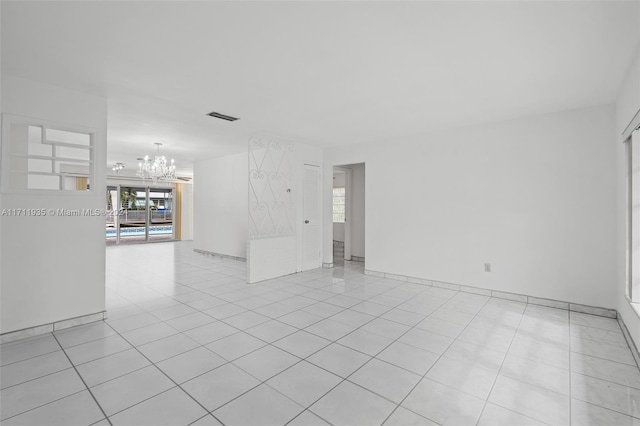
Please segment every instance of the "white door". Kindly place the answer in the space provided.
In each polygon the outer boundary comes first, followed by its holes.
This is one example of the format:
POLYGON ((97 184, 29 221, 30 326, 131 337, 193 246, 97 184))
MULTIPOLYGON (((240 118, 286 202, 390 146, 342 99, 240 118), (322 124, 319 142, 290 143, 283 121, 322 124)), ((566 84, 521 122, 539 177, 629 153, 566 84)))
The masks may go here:
POLYGON ((321 232, 320 171, 320 166, 304 165, 304 172, 303 220, 302 263, 302 271, 321 267, 321 232))

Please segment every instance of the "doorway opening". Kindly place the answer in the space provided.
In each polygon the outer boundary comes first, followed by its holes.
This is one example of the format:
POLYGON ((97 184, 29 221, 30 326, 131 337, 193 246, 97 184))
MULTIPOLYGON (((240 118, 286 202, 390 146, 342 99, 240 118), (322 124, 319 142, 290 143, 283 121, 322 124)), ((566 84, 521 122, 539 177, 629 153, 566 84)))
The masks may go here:
POLYGON ((135 186, 116 185, 107 187, 106 198, 106 239, 107 245, 147 242, 170 241, 175 239, 174 214, 174 205, 173 188, 155 188, 135 186))
POLYGON ((365 163, 339 165, 333 167, 333 198, 332 202, 333 222, 333 265, 343 266, 347 262, 364 262, 365 258, 365 163))

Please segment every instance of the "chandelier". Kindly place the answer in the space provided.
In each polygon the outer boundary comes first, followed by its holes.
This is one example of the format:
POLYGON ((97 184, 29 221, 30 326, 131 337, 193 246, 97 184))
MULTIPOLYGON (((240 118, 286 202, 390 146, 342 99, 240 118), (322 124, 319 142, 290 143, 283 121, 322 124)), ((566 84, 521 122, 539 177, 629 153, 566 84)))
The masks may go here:
POLYGON ((122 169, 123 170, 126 164, 127 163, 120 162, 116 162, 112 168, 112 171, 116 172, 118 175, 122 169))
POLYGON ((174 161, 172 158, 169 165, 166 158, 166 157, 160 155, 160 147, 163 143, 154 143, 157 147, 157 152, 152 162, 147 154, 144 159, 140 158, 138 159, 143 161, 138 163, 138 170, 135 175, 144 179, 152 179, 155 184, 160 180, 176 180, 176 175, 174 161))

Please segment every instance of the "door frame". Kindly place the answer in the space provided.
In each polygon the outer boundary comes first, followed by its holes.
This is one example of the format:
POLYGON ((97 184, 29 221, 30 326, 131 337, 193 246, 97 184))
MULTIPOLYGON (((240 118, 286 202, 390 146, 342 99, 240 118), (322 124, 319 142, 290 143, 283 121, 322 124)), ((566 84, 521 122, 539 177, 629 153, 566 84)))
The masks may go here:
MULTIPOLYGON (((351 260, 352 242, 351 235, 352 213, 352 169, 344 166, 334 166, 333 171, 345 172, 345 220, 344 229, 345 233, 344 250, 344 260, 351 260)), ((332 242, 333 240, 333 220, 332 222, 332 242)))
MULTIPOLYGON (((172 228, 171 239, 166 241, 176 241, 175 209, 176 207, 175 198, 176 188, 174 184, 164 185, 157 185, 153 186, 147 183, 142 182, 129 184, 129 183, 114 182, 107 182, 106 189, 116 187, 118 204, 120 208, 121 187, 125 187, 136 188, 145 190, 145 205, 148 207, 150 203, 150 193, 154 190, 166 191, 167 190, 171 191, 172 207, 172 228)), ((145 239, 140 244, 155 242, 164 242, 162 241, 151 241, 149 237, 150 226, 152 225, 151 220, 151 215, 147 209, 145 216, 145 239)), ((120 215, 116 214, 115 222, 116 236, 115 245, 120 245, 120 215)))

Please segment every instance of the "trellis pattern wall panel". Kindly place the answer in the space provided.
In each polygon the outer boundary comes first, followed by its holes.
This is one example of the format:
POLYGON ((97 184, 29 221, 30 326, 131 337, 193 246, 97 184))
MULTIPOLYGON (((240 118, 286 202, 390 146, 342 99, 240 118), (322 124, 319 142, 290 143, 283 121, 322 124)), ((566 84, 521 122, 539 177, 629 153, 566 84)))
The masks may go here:
POLYGON ((260 138, 252 138, 249 142, 249 198, 248 203, 249 215, 249 235, 247 251, 248 273, 248 282, 252 283, 289 274, 296 272, 296 210, 293 187, 295 182, 294 169, 294 149, 292 144, 260 138))
POLYGON ((294 195, 292 191, 293 178, 293 160, 294 150, 292 145, 288 143, 271 141, 263 138, 252 138, 249 142, 249 239, 253 238, 277 236, 295 236, 295 216, 296 216, 294 195))

